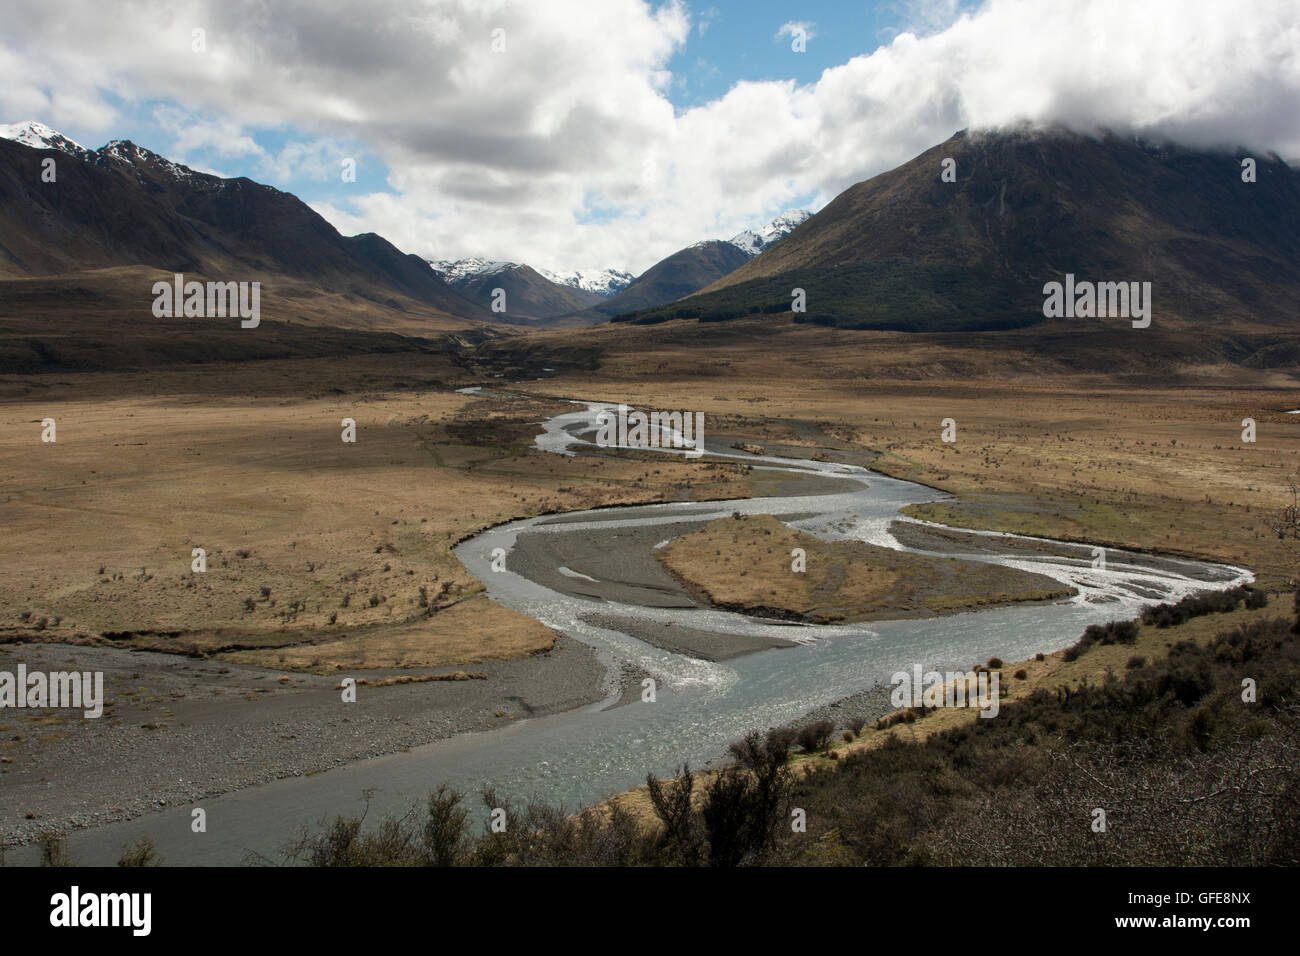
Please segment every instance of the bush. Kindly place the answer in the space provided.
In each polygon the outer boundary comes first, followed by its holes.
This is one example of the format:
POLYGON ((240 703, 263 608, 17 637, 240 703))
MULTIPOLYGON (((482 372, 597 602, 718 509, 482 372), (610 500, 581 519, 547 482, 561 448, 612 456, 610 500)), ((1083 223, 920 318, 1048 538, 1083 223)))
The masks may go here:
POLYGON ((158 866, 161 862, 157 856, 153 843, 148 837, 142 837, 133 845, 125 849, 118 861, 118 867, 145 867, 158 866))
POLYGON ((829 742, 834 731, 834 724, 828 720, 820 720, 805 726, 797 732, 796 741, 805 752, 812 752, 824 748, 829 742))
POLYGON ((1019 680, 1023 680, 1027 679, 1027 671, 1023 668, 1016 671, 1013 676, 1014 678, 1019 680))
POLYGON ((1126 665, 1126 669, 1136 669, 1145 666, 1146 662, 1146 657, 1141 655, 1133 655, 1128 658, 1126 665))
MULTIPOLYGON (((727 767, 713 779, 707 787, 701 817, 709 843, 709 864, 716 866, 734 866, 759 860, 771 849, 778 828, 783 823, 791 784, 788 766, 789 734, 780 728, 771 730, 764 738, 756 730, 729 748, 738 763, 727 767)), ((821 721, 827 725, 826 738, 834 730, 829 721, 821 721)))
POLYGON ((424 826, 423 839, 433 865, 443 867, 455 865, 459 860, 464 850, 468 812, 461 804, 463 794, 441 783, 428 799, 428 818, 424 826))
POLYGON ((702 856, 702 833, 693 811, 692 800, 694 777, 687 764, 675 779, 665 784, 651 775, 646 778, 652 806, 662 826, 659 846, 672 862, 688 866, 697 865, 702 856))
POLYGON ((43 831, 38 838, 37 843, 40 854, 40 867, 68 867, 74 865, 66 852, 65 840, 62 834, 52 831, 43 831))
POLYGON ((1208 614, 1231 612, 1244 602, 1247 608, 1258 608, 1267 606, 1267 596, 1264 592, 1245 586, 1237 586, 1217 592, 1190 595, 1174 604, 1164 603, 1144 608, 1141 617, 1142 623, 1162 628, 1179 625, 1191 618, 1208 614))
POLYGON ((1089 625, 1077 643, 1065 652, 1064 657, 1065 661, 1074 661, 1083 653, 1095 645, 1132 644, 1136 642, 1139 632, 1138 625, 1133 621, 1112 621, 1104 625, 1089 625))

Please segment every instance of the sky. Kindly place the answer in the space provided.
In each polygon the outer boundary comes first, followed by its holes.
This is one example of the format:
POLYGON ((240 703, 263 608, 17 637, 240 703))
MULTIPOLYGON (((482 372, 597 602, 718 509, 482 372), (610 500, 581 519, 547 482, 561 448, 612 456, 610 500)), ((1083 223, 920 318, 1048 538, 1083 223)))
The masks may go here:
POLYGON ((637 273, 685 245, 759 226, 789 207, 816 210, 850 185, 897 166, 963 128, 1061 123, 1086 133, 1100 126, 1199 146, 1244 147, 1300 158, 1300 0, 800 0, 366 0, 6 0, 0 27, 0 123, 39 120, 91 148, 121 137, 200 170, 254 179, 300 196, 345 234, 372 231, 429 260, 480 256, 560 271, 617 268, 637 273))

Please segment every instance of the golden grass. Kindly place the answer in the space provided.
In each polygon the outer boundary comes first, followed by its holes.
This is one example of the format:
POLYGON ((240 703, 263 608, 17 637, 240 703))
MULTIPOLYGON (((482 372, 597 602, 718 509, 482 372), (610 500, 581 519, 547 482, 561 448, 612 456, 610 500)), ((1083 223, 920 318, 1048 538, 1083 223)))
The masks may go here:
POLYGON ((572 459, 531 449, 539 421, 569 407, 549 400, 492 400, 426 387, 395 387, 423 376, 411 357, 360 361, 345 370, 334 363, 261 363, 180 373, 13 378, 0 382, 0 448, 5 490, 0 502, 6 557, 0 568, 0 636, 208 654, 232 650, 238 659, 296 668, 430 666, 537 653, 550 647, 555 636, 541 624, 492 604, 450 549, 462 539, 513 518, 613 504, 745 495, 750 487, 742 466, 620 456, 572 459), (341 419, 355 419, 358 442, 341 442, 341 419), (40 421, 55 418, 57 442, 42 443, 40 421), (191 571, 192 548, 205 548, 207 571, 191 571))
MULTIPOLYGON (((1158 382, 1043 369, 1044 362, 1018 350, 1015 335, 974 337, 863 332, 801 327, 760 334, 758 321, 700 330, 685 322, 656 327, 585 330, 585 341, 606 349, 598 372, 570 373, 533 387, 548 394, 572 394, 644 407, 704 411, 706 435, 738 434, 752 440, 876 450, 874 469, 957 494, 959 503, 915 508, 916 513, 957 525, 1020 532, 1128 548, 1197 556, 1252 567, 1279 583, 1296 579, 1297 551, 1266 533, 1263 515, 1282 506, 1288 476, 1300 469, 1300 417, 1284 413, 1300 406, 1300 388, 1291 374, 1208 364, 1185 372, 1202 384, 1170 387, 1158 382), (787 425, 788 419, 819 424, 824 438, 811 438, 787 425), (1242 419, 1249 417, 1257 422, 1257 442, 1242 442, 1242 419), (942 421, 956 422, 956 442, 942 442, 942 421)), ((556 342, 573 333, 551 333, 556 342)))
POLYGON ((920 556, 860 542, 824 540, 790 528, 770 515, 718 519, 656 551, 656 557, 672 575, 696 593, 721 606, 794 615, 816 622, 851 621, 917 615, 1026 600, 1045 600, 1067 596, 1071 590, 1044 576, 981 562, 920 556), (794 571, 794 549, 804 550, 805 571, 794 571))

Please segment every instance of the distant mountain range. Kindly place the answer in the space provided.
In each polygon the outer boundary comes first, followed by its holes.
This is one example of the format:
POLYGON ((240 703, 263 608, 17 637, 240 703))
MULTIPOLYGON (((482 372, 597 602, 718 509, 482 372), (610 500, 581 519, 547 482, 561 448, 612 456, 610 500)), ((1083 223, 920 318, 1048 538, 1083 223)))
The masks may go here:
MULTIPOLYGON (((600 298, 612 296, 627 286, 635 278, 632 274, 613 269, 606 269, 595 272, 576 271, 565 273, 558 273, 539 268, 536 272, 550 282, 582 292, 591 293, 600 298)), ((470 257, 456 260, 430 260, 429 265, 453 286, 483 275, 496 274, 520 267, 520 263, 484 259, 479 257, 470 257)))
POLYGON ((576 325, 614 319, 644 324, 684 317, 719 322, 748 315, 784 313, 790 321, 854 328, 923 331, 993 330, 1064 321, 1069 335, 1095 326, 1043 316, 1043 285, 1073 276, 1083 282, 1152 283, 1154 323, 1211 323, 1218 330, 1236 322, 1277 329, 1300 320, 1300 174, 1273 155, 1193 149, 1110 134, 1087 136, 1060 129, 959 133, 900 167, 846 189, 814 217, 795 209, 730 239, 694 242, 634 278, 616 270, 565 274, 485 259, 428 262, 370 234, 346 237, 294 196, 244 178, 225 179, 194 170, 122 139, 92 150, 37 122, 0 127, 0 318, 20 337, 23 317, 62 310, 102 316, 147 314, 151 282, 177 271, 202 279, 261 281, 267 318, 412 335, 507 326, 576 325), (791 314, 792 292, 803 289, 807 311, 791 314), (498 288, 505 293, 505 313, 491 310, 498 288), (1254 160, 1254 182, 1242 179, 1242 162, 1254 160), (55 181, 44 180, 48 159, 55 159, 55 181))
POLYGON ((802 209, 789 209, 758 231, 746 230, 726 241, 751 257, 756 256, 811 218, 811 214, 802 209))
POLYGON ((809 218, 810 214, 802 210, 788 210, 759 230, 746 230, 728 240, 700 241, 658 262, 639 277, 609 268, 596 273, 556 273, 518 263, 473 257, 455 260, 430 261, 430 266, 455 289, 485 308, 491 308, 495 289, 505 290, 506 315, 534 319, 578 318, 597 322, 617 313, 669 303, 697 291, 758 255, 809 218), (559 287, 549 289, 544 282, 559 287))
MULTIPOLYGON (((274 311, 276 291, 299 303, 317 291, 368 304, 354 321, 340 313, 339 323, 389 327, 406 333, 459 327, 478 322, 520 325, 577 324, 602 321, 614 313, 668 303, 699 290, 764 251, 808 218, 808 213, 792 209, 758 230, 747 230, 729 240, 701 241, 659 262, 639 278, 620 270, 554 272, 519 263, 474 258, 431 262, 401 252, 375 233, 346 237, 295 196, 245 178, 225 179, 192 169, 123 139, 92 150, 38 122, 0 126, 0 280, 127 268, 179 272, 203 279, 261 281, 274 311), (42 181, 42 155, 57 157, 54 183, 42 181)), ((119 274, 81 277, 82 288, 99 285, 93 293, 110 299, 135 289, 119 274)))
MULTIPOLYGON (((374 233, 345 237, 297 197, 244 178, 224 179, 179 165, 128 141, 115 140, 93 151, 36 122, 0 128, 0 280, 138 267, 220 281, 260 281, 264 287, 263 307, 272 315, 317 292, 359 305, 357 323, 409 331, 462 328, 494 316, 455 292, 417 256, 404 254, 374 233), (46 158, 54 159, 53 181, 45 181, 46 158)), ((149 314, 148 285, 137 291, 143 314, 149 314)), ((98 276, 83 276, 78 282, 93 293, 98 276)), ((104 295, 115 295, 118 289, 105 287, 104 295)), ((339 325, 349 323, 341 309, 339 325)))
POLYGON ((1255 152, 1199 150, 1112 134, 1085 136, 1062 129, 961 133, 897 168, 849 188, 788 236, 685 300, 619 317, 640 324, 687 317, 717 322, 757 313, 790 313, 794 289, 804 290, 807 311, 790 316, 796 321, 843 327, 913 331, 994 330, 1054 321, 1077 334, 1093 329, 1128 327, 1123 319, 1044 319, 1044 285, 1071 275, 1088 282, 1151 282, 1154 324, 1187 323, 1218 329, 1233 321, 1280 327, 1300 320, 1300 174, 1275 156, 1255 152), (1255 160, 1255 182, 1243 181, 1244 159, 1255 160), (952 160, 953 182, 943 178, 945 160, 952 160))

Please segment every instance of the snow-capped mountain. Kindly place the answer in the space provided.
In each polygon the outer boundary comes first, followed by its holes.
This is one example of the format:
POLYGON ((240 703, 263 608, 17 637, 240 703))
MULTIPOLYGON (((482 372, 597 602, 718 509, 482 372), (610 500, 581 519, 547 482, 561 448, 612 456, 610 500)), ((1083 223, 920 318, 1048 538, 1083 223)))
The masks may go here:
POLYGON ((169 160, 162 156, 135 144, 128 140, 113 140, 96 151, 99 155, 135 166, 150 165, 180 180, 193 180, 196 176, 206 178, 207 174, 198 173, 189 167, 169 160))
MULTIPOLYGON (((617 269, 605 269, 597 271, 583 271, 555 272, 545 269, 536 269, 537 273, 549 281, 561 286, 604 297, 615 295, 628 285, 635 277, 631 274, 617 269)), ((467 257, 455 260, 429 260, 429 266, 451 285, 463 284, 474 278, 496 274, 522 267, 520 263, 487 259, 480 257, 467 257)))
POLYGON ((0 138, 11 140, 36 149, 55 149, 83 158, 94 152, 55 130, 36 121, 29 121, 24 123, 0 124, 0 138))
POLYGON ((479 257, 469 257, 456 260, 428 260, 430 268, 450 284, 454 285, 477 276, 494 274, 519 267, 518 263, 506 261, 491 260, 479 257))
POLYGON ((791 209, 785 211, 766 226, 757 231, 746 230, 726 240, 751 256, 757 255, 810 218, 812 214, 800 209, 791 209))
POLYGON ((218 178, 208 176, 137 145, 128 140, 112 140, 98 149, 89 149, 44 124, 34 121, 0 125, 0 138, 11 140, 32 148, 58 150, 92 163, 110 163, 125 164, 135 168, 138 175, 142 167, 149 167, 182 181, 211 180, 212 184, 219 182, 218 178))
POLYGON ((604 297, 610 297, 625 289, 635 278, 631 273, 614 269, 604 269, 593 272, 576 271, 560 273, 539 269, 540 273, 552 282, 604 297))
POLYGON ((382 310, 400 294, 412 301, 395 306, 405 316, 413 304, 429 305, 439 322, 492 321, 493 315, 457 294, 417 256, 406 255, 372 232, 348 238, 295 196, 245 178, 226 179, 186 167, 126 140, 114 140, 92 151, 41 123, 0 124, 0 182, 7 187, 0 208, 0 228, 7 254, 0 262, 0 277, 61 274, 81 270, 143 265, 208 275, 287 276, 327 292, 356 292, 382 310), (30 151, 57 152, 57 189, 32 174, 30 151))

